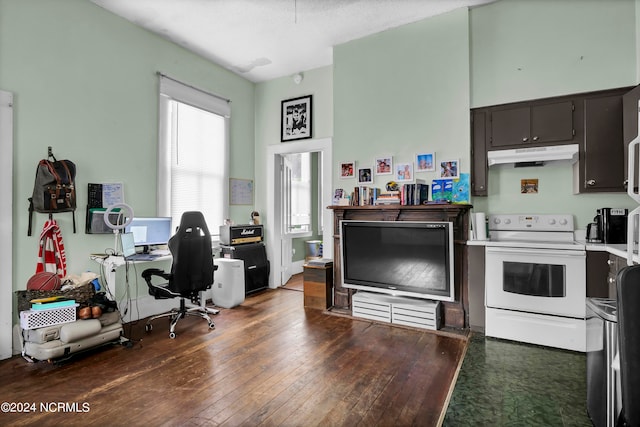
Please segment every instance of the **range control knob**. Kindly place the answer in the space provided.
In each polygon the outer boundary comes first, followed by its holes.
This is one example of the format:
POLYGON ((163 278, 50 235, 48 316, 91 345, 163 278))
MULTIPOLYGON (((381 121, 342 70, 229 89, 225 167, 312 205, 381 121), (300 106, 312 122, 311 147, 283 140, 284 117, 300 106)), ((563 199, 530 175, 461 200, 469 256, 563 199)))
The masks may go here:
POLYGON ((563 218, 564 219, 562 219, 559 221, 562 226, 567 225, 568 221, 567 220, 563 218))
POLYGON ((508 218, 507 217, 504 221, 504 223, 508 225, 509 224, 511 223, 511 220, 508 218))
POLYGON ((550 225, 554 225, 556 222, 556 220, 552 218, 550 219, 548 220, 550 221, 548 221, 550 225))
POLYGON ((500 219, 496 217, 495 219, 494 217, 494 223, 496 224, 500 224, 501 220, 500 219))

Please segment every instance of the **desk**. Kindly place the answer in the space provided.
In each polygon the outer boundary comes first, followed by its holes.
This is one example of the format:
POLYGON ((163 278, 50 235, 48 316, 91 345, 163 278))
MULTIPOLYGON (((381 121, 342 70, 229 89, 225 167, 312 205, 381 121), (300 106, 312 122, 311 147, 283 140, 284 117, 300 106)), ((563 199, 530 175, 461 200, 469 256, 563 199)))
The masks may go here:
MULTIPOLYGON (((163 255, 153 260, 135 261, 126 261, 123 256, 116 256, 112 255, 108 256, 95 255, 91 255, 90 258, 103 267, 104 275, 109 295, 118 303, 116 295, 117 284, 116 281, 116 273, 118 269, 128 263, 137 265, 144 264, 171 261, 172 255, 163 255)), ((149 316, 159 314, 170 310, 174 308, 175 302, 171 299, 156 299, 147 294, 138 298, 136 304, 136 311, 140 318, 145 318, 149 316)), ((209 314, 218 314, 219 310, 207 307, 203 291, 200 295, 201 305, 209 314)), ((127 307, 122 307, 118 304, 118 308, 122 314, 124 322, 140 319, 132 319, 127 307)), ((188 300, 187 305, 194 306, 188 300)), ((147 287, 146 282, 142 280, 146 289, 147 287)))
POLYGON ((153 263, 161 261, 172 261, 172 255, 161 256, 151 261, 126 261, 123 256, 109 255, 110 256, 92 255, 89 257, 94 261, 103 266, 105 275, 106 284, 108 289, 108 292, 115 300, 116 296, 116 272, 118 268, 127 264, 127 262, 136 264, 147 263, 153 263))

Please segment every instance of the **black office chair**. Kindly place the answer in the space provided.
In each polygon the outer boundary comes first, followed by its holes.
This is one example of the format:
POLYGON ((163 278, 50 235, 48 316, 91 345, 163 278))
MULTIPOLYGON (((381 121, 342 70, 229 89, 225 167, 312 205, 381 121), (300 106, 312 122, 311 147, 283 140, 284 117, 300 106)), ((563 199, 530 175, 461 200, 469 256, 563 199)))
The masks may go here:
POLYGON ((201 212, 191 211, 183 214, 176 234, 169 239, 168 246, 173 258, 171 273, 166 273, 162 270, 154 268, 143 270, 142 275, 148 286, 149 294, 157 299, 180 298, 180 307, 174 309, 167 313, 160 314, 149 318, 145 326, 146 331, 152 331, 152 323, 155 319, 169 317, 171 321, 169 332, 169 338, 175 338, 175 328, 178 321, 185 316, 193 316, 200 317, 207 321, 211 330, 216 326, 208 315, 217 313, 217 310, 207 309, 201 301, 201 293, 210 288, 214 280, 214 271, 218 268, 214 264, 211 243, 211 237, 207 225, 201 212), (159 277, 167 281, 159 284, 153 282, 153 277, 159 277), (186 307, 186 299, 193 303, 196 307, 186 307))
POLYGON ((640 299, 640 265, 624 267, 618 274, 616 279, 617 303, 617 321, 619 341, 620 379, 622 398, 622 409, 616 425, 621 426, 631 426, 636 427, 640 426, 640 299))

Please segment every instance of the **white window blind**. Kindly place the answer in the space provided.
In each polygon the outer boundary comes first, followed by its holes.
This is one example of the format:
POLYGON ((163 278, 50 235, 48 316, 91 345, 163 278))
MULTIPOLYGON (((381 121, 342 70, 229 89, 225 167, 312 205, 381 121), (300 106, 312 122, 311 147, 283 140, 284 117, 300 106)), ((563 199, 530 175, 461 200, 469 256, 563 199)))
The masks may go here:
POLYGON ((178 225, 183 211, 202 211, 212 235, 218 235, 218 227, 228 215, 228 161, 229 143, 228 132, 230 116, 229 102, 218 97, 183 84, 165 76, 160 76, 160 118, 158 176, 158 215, 172 217, 174 227, 178 225))

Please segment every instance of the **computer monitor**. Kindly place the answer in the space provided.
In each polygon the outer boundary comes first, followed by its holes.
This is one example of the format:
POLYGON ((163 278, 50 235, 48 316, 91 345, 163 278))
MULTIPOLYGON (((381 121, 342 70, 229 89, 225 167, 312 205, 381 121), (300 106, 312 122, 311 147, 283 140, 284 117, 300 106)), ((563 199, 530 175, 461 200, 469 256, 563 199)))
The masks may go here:
POLYGON ((143 246, 146 253, 149 249, 149 246, 158 245, 164 245, 168 243, 170 237, 172 236, 171 221, 171 217, 134 217, 130 224, 125 227, 125 232, 133 234, 135 246, 143 246))

